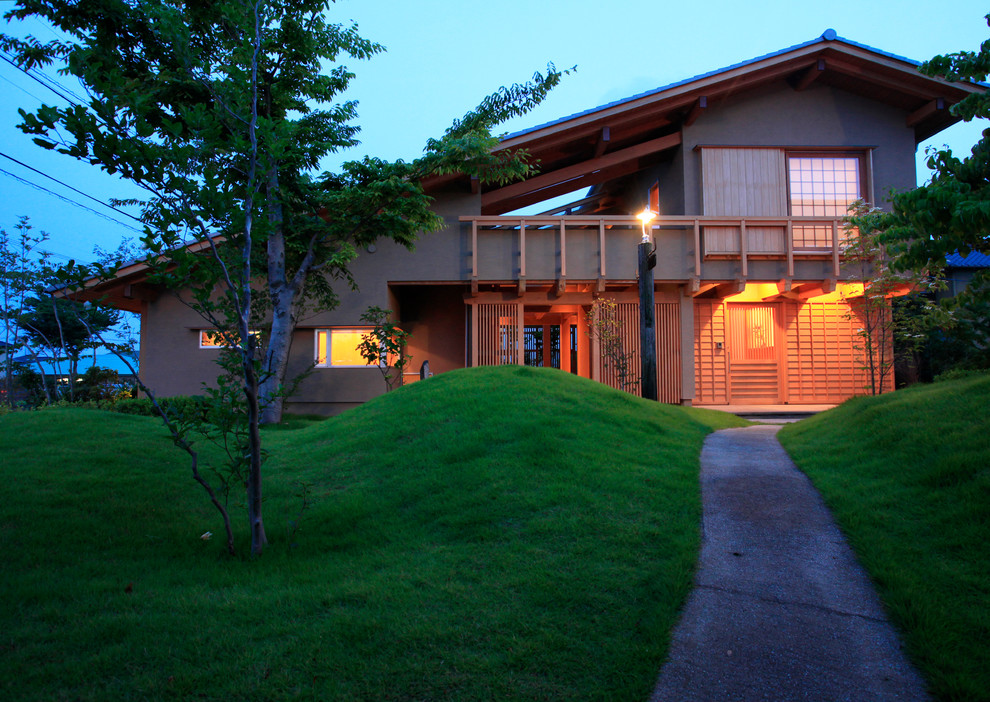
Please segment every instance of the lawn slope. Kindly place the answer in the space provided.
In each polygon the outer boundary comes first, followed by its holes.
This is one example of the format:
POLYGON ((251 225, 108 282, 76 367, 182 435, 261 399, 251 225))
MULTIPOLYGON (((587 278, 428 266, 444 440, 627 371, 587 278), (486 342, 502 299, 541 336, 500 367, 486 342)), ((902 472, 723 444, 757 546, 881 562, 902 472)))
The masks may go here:
MULTIPOLYGON (((81 410, 58 410, 1 416, 0 547, 6 560, 0 574, 0 693, 2 699, 141 699, 342 700, 645 699, 654 683, 679 606, 689 590, 699 538, 698 454, 710 429, 737 423, 731 415, 656 405, 553 370, 506 367, 449 372, 383 396, 339 417, 290 430, 266 430, 265 515, 271 546, 258 561, 224 556, 217 517, 188 474, 188 467, 153 419, 81 410)), ((241 551, 247 551, 241 495, 231 495, 241 551)))
POLYGON ((781 430, 780 441, 823 494, 859 558, 872 577, 891 616, 904 634, 908 652, 926 677, 937 699, 973 702, 990 699, 990 389, 990 376, 982 376, 912 388, 874 398, 860 398, 781 430))

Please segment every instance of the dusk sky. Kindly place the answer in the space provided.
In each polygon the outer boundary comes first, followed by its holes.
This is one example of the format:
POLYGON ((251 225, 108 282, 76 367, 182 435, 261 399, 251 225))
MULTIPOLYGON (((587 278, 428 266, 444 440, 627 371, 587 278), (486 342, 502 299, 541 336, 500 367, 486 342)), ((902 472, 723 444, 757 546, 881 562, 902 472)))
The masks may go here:
MULTIPOLYGON (((455 119, 499 86, 524 81, 551 61, 559 68, 577 67, 536 111, 504 125, 502 131, 514 132, 813 39, 832 27, 840 37, 919 62, 948 51, 977 50, 990 33, 983 17, 990 8, 972 0, 953 0, 935 4, 918 0, 835 0, 825 3, 800 3, 782 0, 753 3, 717 1, 680 3, 628 0, 603 3, 586 0, 506 0, 484 3, 444 0, 360 2, 344 0, 331 7, 333 21, 356 21, 363 36, 386 45, 388 52, 369 61, 353 61, 348 64, 357 75, 348 97, 359 100, 362 145, 323 164, 327 167, 368 154, 384 158, 416 158, 429 137, 439 135, 455 119)), ((61 256, 91 261, 94 244, 112 250, 123 237, 136 238, 137 223, 9 159, 13 158, 99 200, 140 196, 140 191, 91 167, 39 148, 15 128, 18 107, 32 109, 42 102, 60 104, 54 93, 5 62, 0 62, 0 225, 10 232, 21 214, 52 235, 48 249, 61 256), (110 221, 20 181, 37 184, 118 221, 110 221)), ((945 145, 966 154, 986 124, 958 125, 919 147, 918 183, 928 178, 923 163, 926 144, 945 145)), ((52 36, 45 27, 9 26, 4 30, 18 35, 31 31, 44 40, 52 36)), ((0 0, 0 9, 13 7, 11 0, 0 0)), ((83 93, 79 85, 65 84, 78 95, 83 93)))

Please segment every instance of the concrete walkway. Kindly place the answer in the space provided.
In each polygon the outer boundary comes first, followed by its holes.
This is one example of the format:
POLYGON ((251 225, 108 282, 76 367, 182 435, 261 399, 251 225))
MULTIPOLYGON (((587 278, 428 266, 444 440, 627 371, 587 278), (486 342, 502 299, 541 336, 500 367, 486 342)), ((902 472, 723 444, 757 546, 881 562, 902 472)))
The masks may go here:
POLYGON ((889 624, 871 584, 809 480, 793 464, 776 439, 777 425, 718 431, 707 438, 702 452, 703 542, 695 585, 675 630, 669 661, 664 665, 651 701, 693 701, 720 702, 761 700, 792 701, 928 700, 923 681, 905 659, 896 633, 889 624))

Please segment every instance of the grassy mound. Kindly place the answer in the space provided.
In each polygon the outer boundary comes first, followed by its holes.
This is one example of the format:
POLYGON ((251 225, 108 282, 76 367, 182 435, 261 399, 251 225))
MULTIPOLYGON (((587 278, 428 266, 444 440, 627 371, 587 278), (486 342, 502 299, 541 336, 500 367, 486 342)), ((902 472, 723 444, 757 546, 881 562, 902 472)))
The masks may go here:
MULTIPOLYGON (((217 517, 155 419, 72 409, 0 416, 0 455, 4 455, 0 544, 6 561, 0 573, 0 697, 7 699, 479 700, 500 699, 645 699, 655 681, 679 607, 688 592, 699 539, 698 454, 709 430, 739 422, 731 415, 656 405, 558 371, 512 367, 474 369, 444 374, 389 394, 339 417, 294 429, 266 430, 266 524, 272 544, 260 560, 230 559, 219 542, 200 539, 205 531, 221 532, 217 517)), ((245 522, 242 495, 231 495, 234 517, 245 522)))
POLYGON ((982 376, 912 388, 879 397, 853 399, 835 409, 781 430, 780 438, 786 449, 821 491, 865 568, 869 571, 893 620, 904 634, 909 654, 925 675, 939 700, 990 700, 990 442, 990 376, 982 376))

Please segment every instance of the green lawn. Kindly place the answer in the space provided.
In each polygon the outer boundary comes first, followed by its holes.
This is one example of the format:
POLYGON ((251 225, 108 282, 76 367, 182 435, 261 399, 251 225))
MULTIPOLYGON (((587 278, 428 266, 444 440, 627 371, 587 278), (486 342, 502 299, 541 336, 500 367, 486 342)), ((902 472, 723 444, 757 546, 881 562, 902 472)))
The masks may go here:
MULTIPOLYGON (((699 539, 698 457, 702 440, 711 429, 741 423, 731 415, 656 405, 558 371, 512 367, 454 371, 391 393, 335 419, 267 431, 265 517, 271 546, 259 560, 226 557, 218 518, 155 419, 82 410, 55 410, 0 416, 0 553, 0 698, 7 700, 209 699, 416 700, 646 700, 661 665, 678 608, 689 590, 699 539), (313 500, 295 534, 288 526, 298 515, 303 491, 313 500)), ((233 497, 239 549, 246 553, 246 520, 239 495, 233 497)))
POLYGON ((822 493, 865 568, 869 571, 891 616, 904 635, 908 652, 926 677, 937 699, 971 702, 990 699, 990 375, 910 388, 875 398, 860 398, 781 430, 780 439, 797 464, 807 473, 822 493))

